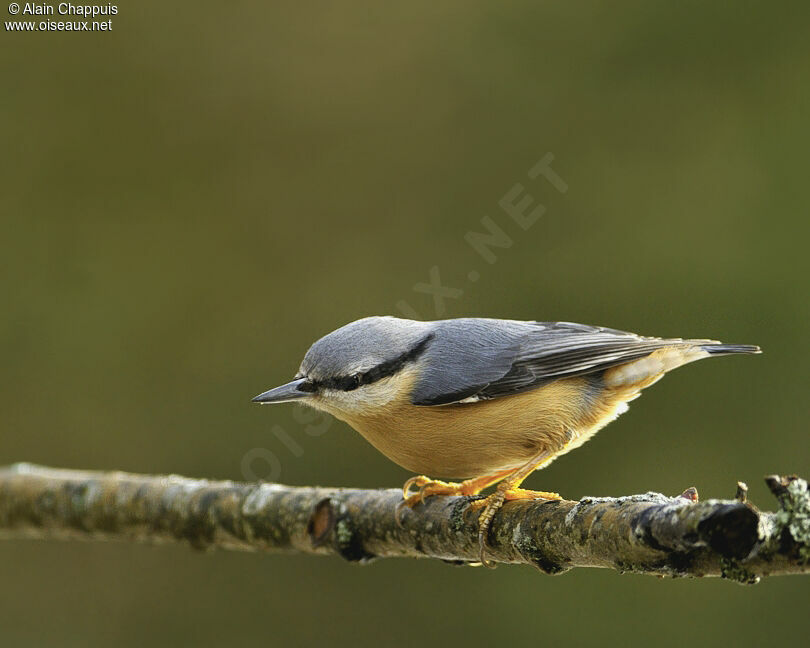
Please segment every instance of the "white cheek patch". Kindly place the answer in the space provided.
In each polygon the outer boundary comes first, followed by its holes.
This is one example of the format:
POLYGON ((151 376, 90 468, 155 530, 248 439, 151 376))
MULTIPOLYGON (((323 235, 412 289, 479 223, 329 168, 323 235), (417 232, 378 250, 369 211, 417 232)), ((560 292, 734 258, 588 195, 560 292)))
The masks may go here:
POLYGON ((351 391, 327 390, 322 394, 322 398, 332 406, 347 412, 361 412, 383 407, 396 398, 401 393, 401 387, 396 377, 391 377, 376 382, 369 385, 365 385, 351 391))
POLYGON ((605 374, 605 384, 609 387, 628 387, 638 384, 688 363, 708 356, 709 353, 699 348, 688 347, 684 348, 671 348, 659 350, 641 359, 608 370, 605 374))

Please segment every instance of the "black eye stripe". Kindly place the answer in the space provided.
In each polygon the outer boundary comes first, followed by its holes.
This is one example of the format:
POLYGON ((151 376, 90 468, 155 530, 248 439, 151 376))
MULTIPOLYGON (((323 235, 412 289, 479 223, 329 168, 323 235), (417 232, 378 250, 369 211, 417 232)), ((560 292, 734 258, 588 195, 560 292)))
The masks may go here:
POLYGON ((365 372, 315 381, 310 382, 313 391, 323 388, 344 391, 351 391, 361 386, 370 384, 391 376, 398 372, 403 366, 417 359, 423 352, 434 335, 430 334, 408 351, 395 359, 381 363, 365 372))

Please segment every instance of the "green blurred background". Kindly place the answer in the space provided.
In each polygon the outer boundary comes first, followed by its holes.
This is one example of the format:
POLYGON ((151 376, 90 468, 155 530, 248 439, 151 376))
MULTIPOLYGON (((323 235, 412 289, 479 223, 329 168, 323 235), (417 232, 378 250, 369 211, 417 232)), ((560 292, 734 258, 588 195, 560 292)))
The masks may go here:
MULTIPOLYGON (((58 466, 225 478, 276 477, 288 484, 398 486, 408 477, 342 423, 319 418, 310 429, 292 406, 259 409, 249 398, 291 377, 311 341, 344 323, 369 314, 396 314, 403 300, 427 320, 440 315, 574 320, 658 335, 706 336, 764 346, 765 356, 717 359, 680 370, 649 391, 618 422, 526 483, 574 497, 656 491, 674 494, 694 484, 704 497, 729 497, 744 479, 757 505, 774 507, 761 476, 774 472, 809 472, 807 422, 807 180, 810 6, 805 3, 528 2, 290 3, 195 3, 193 9, 147 1, 120 5, 111 33, 1 33, 2 230, 0 349, 3 361, 1 464, 23 460, 58 466), (488 265, 464 240, 488 215, 514 241, 488 265), (517 182, 547 211, 524 232, 497 205, 517 182), (437 267, 443 284, 464 291, 437 312, 431 296, 414 290, 437 267), (547 152, 570 190, 564 194, 526 172, 547 152)), ((181 547, 7 542, 0 546, 0 634, 3 646, 194 645, 408 645, 417 642, 582 645, 682 645, 687 639, 740 645, 807 640, 808 581, 801 578, 770 579, 751 589, 718 580, 672 581, 588 569, 548 578, 527 567, 453 568, 437 562, 388 560, 363 568, 332 559, 225 553, 198 554, 181 547)))

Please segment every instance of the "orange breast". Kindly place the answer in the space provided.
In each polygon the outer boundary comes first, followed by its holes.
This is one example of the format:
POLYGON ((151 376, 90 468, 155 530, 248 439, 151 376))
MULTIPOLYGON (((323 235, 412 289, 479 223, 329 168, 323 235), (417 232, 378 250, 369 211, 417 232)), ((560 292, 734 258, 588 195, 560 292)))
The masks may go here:
MULTIPOLYGON (((336 416, 348 422, 382 453, 396 463, 411 471, 435 477, 469 478, 517 468, 544 451, 560 454, 579 445, 618 414, 625 399, 615 391, 595 390, 587 378, 577 377, 558 381, 537 389, 510 396, 479 402, 426 407, 412 406, 406 396, 396 399, 384 407, 366 411, 343 412, 333 411, 336 416)), ((400 393, 409 394, 411 389, 403 389, 400 393)))

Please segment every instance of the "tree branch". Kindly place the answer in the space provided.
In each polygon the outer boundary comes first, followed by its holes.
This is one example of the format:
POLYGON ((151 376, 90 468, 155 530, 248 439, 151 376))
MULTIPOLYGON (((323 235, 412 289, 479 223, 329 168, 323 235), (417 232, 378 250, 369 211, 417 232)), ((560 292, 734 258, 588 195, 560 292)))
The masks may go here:
MULTIPOLYGON (((434 497, 403 516, 402 527, 395 522, 394 511, 401 498, 400 490, 363 490, 283 486, 277 484, 198 480, 174 476, 158 476, 51 469, 23 463, 0 469, 0 539, 31 538, 186 542, 195 547, 339 555, 352 562, 384 557, 430 557, 461 564, 478 561, 477 524, 474 515, 465 515, 472 497, 434 497)), ((508 501, 495 517, 489 536, 489 557, 495 562, 532 564, 545 573, 556 574, 574 567, 609 567, 624 572, 677 576, 722 576, 743 583, 755 583, 761 576, 810 573, 810 495, 805 479, 771 476, 765 480, 781 506, 776 513, 761 512, 745 501, 747 489, 740 483, 736 499, 699 501, 693 488, 674 498, 655 493, 615 498, 585 498, 577 502, 508 501)))

